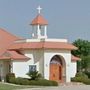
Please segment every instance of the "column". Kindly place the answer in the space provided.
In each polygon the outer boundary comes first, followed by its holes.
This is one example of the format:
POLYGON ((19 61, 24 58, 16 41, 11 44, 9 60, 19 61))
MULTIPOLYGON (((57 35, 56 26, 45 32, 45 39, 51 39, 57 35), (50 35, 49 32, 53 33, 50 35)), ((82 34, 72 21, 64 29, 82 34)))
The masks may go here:
POLYGON ((37 36, 39 39, 41 35, 40 32, 40 25, 37 25, 37 36))
POLYGON ((45 30, 44 35, 46 39, 47 37, 47 26, 45 26, 45 30))

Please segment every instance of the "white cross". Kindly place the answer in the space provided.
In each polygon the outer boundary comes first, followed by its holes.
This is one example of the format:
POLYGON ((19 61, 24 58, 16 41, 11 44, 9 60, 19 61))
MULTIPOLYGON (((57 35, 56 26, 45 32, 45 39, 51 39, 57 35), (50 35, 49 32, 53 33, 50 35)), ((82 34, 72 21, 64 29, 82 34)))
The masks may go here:
POLYGON ((40 14, 40 13, 42 9, 39 5, 37 9, 39 14, 40 14))

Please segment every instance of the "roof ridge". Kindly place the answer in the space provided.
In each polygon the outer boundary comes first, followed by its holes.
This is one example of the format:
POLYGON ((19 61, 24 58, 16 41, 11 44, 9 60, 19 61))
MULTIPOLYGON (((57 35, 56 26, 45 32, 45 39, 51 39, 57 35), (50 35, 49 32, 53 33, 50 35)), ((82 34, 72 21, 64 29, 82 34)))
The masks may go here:
POLYGON ((0 29, 1 30, 6 33, 7 33, 12 36, 17 37, 15 38, 19 39, 19 37, 13 34, 8 31, 5 30, 7 29, 1 28, 0 29))

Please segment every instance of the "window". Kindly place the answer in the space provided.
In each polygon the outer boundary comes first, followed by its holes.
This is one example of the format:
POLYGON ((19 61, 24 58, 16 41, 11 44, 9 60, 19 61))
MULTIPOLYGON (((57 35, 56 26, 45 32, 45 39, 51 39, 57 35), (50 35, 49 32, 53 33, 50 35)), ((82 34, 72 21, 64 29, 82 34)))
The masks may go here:
POLYGON ((29 65, 29 72, 34 71, 36 71, 36 65, 29 65))

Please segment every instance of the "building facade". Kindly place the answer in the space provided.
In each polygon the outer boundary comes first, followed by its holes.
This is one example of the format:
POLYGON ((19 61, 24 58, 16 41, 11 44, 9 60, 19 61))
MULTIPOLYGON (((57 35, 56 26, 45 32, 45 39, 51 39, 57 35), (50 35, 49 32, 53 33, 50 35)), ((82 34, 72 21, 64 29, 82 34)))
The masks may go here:
POLYGON ((2 29, 0 29, 0 31, 2 35, 4 41, 0 40, 0 43, 2 43, 2 45, 0 45, 0 48, 2 48, 0 51, 0 77, 1 81, 4 81, 7 74, 11 72, 11 73, 15 73, 16 77, 30 78, 25 74, 28 73, 30 71, 37 71, 42 74, 43 78, 50 80, 54 80, 60 82, 69 82, 71 81, 71 77, 74 77, 76 73, 77 70, 76 61, 80 59, 76 57, 71 54, 71 50, 75 50, 78 48, 69 43, 67 39, 49 39, 47 33, 47 28, 48 24, 47 20, 45 20, 42 16, 40 12, 41 8, 39 6, 38 11, 38 15, 33 19, 31 23, 32 29, 32 38, 30 39, 21 39, 7 32, 2 29))

